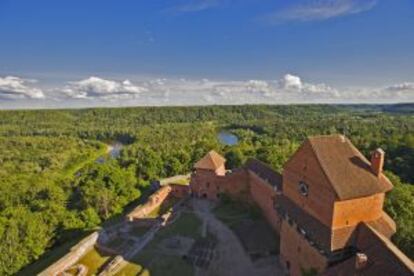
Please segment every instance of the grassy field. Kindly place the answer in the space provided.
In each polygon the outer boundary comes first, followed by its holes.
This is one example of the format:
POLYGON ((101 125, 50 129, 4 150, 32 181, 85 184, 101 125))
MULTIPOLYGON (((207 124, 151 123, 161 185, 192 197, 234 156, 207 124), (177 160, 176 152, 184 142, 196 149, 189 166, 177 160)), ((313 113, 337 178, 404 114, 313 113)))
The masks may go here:
POLYGON ((179 219, 172 224, 159 231, 151 242, 138 254, 131 259, 129 264, 116 275, 140 275, 145 276, 149 275, 154 276, 174 275, 187 276, 194 275, 193 267, 179 256, 167 255, 160 251, 158 246, 162 241, 163 239, 177 235, 189 237, 196 239, 201 237, 201 222, 193 213, 182 213, 179 219))
POLYGON ((257 207, 240 202, 228 200, 221 202, 213 211, 216 217, 224 223, 231 228, 235 227, 242 219, 253 219, 253 220, 261 218, 260 210, 257 207))
POLYGON ((111 256, 107 255, 103 255, 94 248, 94 249, 91 250, 86 254, 79 260, 78 264, 82 264, 86 266, 88 268, 88 272, 87 275, 95 275, 98 271, 100 267, 108 261, 111 256))
POLYGON ((265 252, 269 252, 273 254, 278 254, 279 250, 279 236, 266 221, 261 212, 256 206, 249 205, 245 203, 230 200, 226 200, 220 203, 213 211, 217 218, 221 220, 225 224, 236 234, 246 251, 253 255, 259 255, 265 252))
POLYGON ((170 210, 180 199, 179 199, 175 197, 168 197, 167 199, 150 213, 149 213, 147 217, 150 218, 156 218, 160 216, 170 210))

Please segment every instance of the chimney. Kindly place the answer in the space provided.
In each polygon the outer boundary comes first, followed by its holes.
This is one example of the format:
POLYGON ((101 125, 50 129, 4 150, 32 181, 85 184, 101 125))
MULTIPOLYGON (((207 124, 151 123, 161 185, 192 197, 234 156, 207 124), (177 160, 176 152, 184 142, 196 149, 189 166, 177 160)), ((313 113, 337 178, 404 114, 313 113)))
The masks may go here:
POLYGON ((377 176, 379 177, 383 170, 384 161, 385 153, 381 148, 379 148, 372 152, 371 157, 371 169, 373 173, 377 176))
POLYGON ((362 253, 357 253, 356 255, 355 264, 355 268, 356 270, 360 270, 366 267, 368 262, 368 258, 366 254, 362 253))

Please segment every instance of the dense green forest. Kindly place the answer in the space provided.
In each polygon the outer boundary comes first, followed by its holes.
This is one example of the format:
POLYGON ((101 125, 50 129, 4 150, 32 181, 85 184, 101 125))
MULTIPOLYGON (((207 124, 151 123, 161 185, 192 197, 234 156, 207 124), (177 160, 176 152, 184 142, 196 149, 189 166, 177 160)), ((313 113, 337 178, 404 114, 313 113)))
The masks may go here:
POLYGON ((193 163, 211 149, 215 149, 226 156, 229 167, 237 167, 251 156, 267 162, 278 171, 308 135, 343 133, 366 155, 376 147, 382 147, 386 152, 386 170, 395 185, 394 190, 387 196, 386 209, 397 222, 399 229, 394 240, 402 250, 412 257, 414 256, 414 184, 414 142, 414 107, 405 105, 401 109, 397 106, 375 106, 295 105, 291 106, 238 106, 180 107, 59 110, 19 111, 0 111, 0 240, 0 275, 11 275, 38 259, 48 250, 87 231, 100 225, 103 221, 120 214, 127 205, 145 193, 151 180, 189 172, 193 163), (110 141, 121 141, 124 145, 119 158, 96 163, 97 158, 104 155, 110 141), (223 128, 238 136, 239 144, 232 146, 221 145, 217 138, 217 132, 223 128))

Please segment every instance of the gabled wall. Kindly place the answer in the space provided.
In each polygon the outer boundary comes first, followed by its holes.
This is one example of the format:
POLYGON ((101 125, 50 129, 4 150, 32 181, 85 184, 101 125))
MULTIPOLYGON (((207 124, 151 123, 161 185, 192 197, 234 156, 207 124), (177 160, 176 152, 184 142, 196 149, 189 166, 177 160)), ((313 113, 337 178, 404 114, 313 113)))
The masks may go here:
POLYGON ((357 226, 360 222, 374 221, 382 217, 383 211, 384 194, 377 194, 367 197, 335 202, 332 227, 331 249, 334 250, 349 246, 354 246, 356 234, 355 233, 357 226))
POLYGON ((324 224, 331 227, 332 221, 334 203, 336 199, 336 194, 325 175, 315 155, 309 142, 305 142, 294 155, 286 164, 283 171, 283 194, 290 199, 304 210, 324 224), (307 196, 302 195, 299 191, 299 182, 301 181, 305 182, 309 186, 309 191, 307 196))

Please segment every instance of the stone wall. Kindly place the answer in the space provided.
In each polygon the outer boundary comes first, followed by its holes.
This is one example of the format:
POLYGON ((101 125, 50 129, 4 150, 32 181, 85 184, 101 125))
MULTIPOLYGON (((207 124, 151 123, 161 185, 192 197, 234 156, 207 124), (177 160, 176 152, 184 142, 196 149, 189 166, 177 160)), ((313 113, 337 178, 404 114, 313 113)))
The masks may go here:
POLYGON ((85 238, 76 245, 71 248, 70 252, 56 262, 37 275, 42 276, 54 276, 59 274, 71 266, 78 262, 80 258, 93 248, 99 236, 99 232, 94 232, 85 238))

